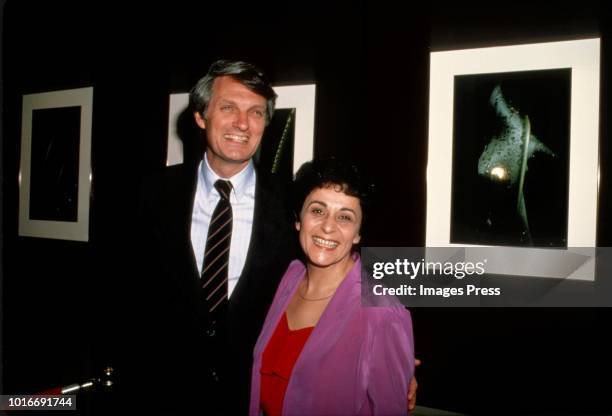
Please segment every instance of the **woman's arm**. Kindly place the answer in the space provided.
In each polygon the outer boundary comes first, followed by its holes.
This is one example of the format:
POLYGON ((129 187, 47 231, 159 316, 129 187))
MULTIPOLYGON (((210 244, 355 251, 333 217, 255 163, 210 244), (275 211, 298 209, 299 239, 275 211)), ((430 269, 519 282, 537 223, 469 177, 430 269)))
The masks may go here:
POLYGON ((406 397, 408 390, 408 385, 414 374, 414 354, 412 324, 409 312, 401 308, 381 308, 376 312, 381 315, 374 330, 370 358, 371 364, 368 383, 368 395, 374 415, 398 415, 407 414, 406 397))

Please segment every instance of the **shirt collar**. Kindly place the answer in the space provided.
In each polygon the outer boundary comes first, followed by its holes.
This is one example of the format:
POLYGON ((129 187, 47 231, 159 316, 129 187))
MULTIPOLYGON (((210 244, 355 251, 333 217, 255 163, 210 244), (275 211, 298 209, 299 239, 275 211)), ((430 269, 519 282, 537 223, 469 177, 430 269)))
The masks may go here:
POLYGON ((240 172, 229 178, 222 178, 213 171, 208 162, 206 155, 204 155, 200 171, 200 178, 204 186, 205 195, 208 197, 214 196, 219 197, 218 191, 214 187, 214 183, 219 179, 228 180, 232 183, 233 193, 238 201, 245 196, 250 188, 255 186, 255 171, 253 161, 249 160, 248 164, 240 172))

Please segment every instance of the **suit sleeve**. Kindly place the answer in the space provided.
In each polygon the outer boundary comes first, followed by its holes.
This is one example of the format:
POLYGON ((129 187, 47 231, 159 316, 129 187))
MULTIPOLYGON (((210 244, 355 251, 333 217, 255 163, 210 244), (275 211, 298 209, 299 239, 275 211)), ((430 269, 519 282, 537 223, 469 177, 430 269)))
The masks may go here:
POLYGON ((384 308, 384 312, 374 330, 370 354, 371 364, 368 385, 368 395, 374 415, 404 415, 408 413, 407 404, 408 385, 414 373, 414 353, 411 317, 407 310, 400 308, 384 308))

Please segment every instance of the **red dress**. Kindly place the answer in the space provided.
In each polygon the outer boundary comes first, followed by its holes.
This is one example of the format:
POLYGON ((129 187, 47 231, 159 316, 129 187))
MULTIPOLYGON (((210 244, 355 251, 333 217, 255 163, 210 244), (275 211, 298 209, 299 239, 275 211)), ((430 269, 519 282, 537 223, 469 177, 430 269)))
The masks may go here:
POLYGON ((300 354, 302 349, 314 327, 307 327, 296 330, 289 330, 287 319, 285 312, 282 316, 278 325, 268 343, 263 353, 261 371, 261 400, 260 405, 266 416, 276 416, 282 414, 283 401, 292 370, 300 354))

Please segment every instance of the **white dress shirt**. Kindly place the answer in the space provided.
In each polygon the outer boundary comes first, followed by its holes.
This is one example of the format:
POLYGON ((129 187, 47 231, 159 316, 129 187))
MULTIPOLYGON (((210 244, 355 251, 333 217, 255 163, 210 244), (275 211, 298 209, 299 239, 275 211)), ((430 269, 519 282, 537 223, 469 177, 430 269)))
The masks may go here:
POLYGON ((199 273, 201 274, 206 241, 211 217, 220 197, 214 185, 217 179, 230 180, 233 189, 230 194, 230 203, 232 207, 233 224, 230 248, 230 254, 228 276, 228 295, 231 296, 241 274, 245 263, 251 237, 255 203, 255 193, 256 175, 252 161, 241 171, 230 178, 221 178, 211 169, 205 155, 198 168, 198 174, 195 198, 192 215, 191 230, 191 239, 199 273))

